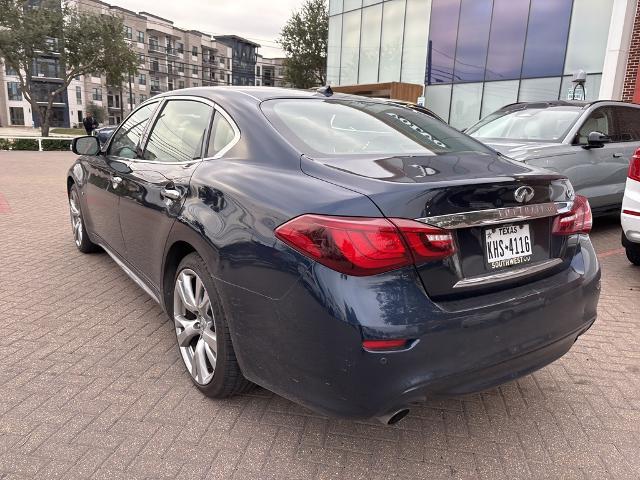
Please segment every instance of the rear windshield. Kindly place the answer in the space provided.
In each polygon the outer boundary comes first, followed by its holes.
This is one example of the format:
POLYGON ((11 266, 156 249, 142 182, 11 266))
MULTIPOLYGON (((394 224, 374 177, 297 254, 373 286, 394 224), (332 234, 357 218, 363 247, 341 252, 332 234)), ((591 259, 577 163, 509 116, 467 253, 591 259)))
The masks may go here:
POLYGON ((290 99, 277 99, 264 102, 262 108, 266 116, 279 132, 301 152, 311 156, 329 157, 361 154, 390 156, 437 155, 464 152, 474 152, 491 153, 488 148, 464 134, 429 116, 404 107, 378 102, 350 100, 290 99))
POLYGON ((564 107, 552 108, 531 108, 509 112, 501 111, 495 112, 467 130, 468 134, 476 138, 485 139, 499 139, 545 141, 558 141, 564 138, 570 128, 582 112, 581 108, 564 107))

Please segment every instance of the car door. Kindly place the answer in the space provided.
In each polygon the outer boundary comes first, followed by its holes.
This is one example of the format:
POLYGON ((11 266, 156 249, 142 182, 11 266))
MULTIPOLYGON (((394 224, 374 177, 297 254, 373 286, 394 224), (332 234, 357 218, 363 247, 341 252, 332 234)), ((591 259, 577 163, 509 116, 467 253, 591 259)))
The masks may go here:
POLYGON ((162 260, 166 239, 188 193, 190 178, 203 156, 204 143, 207 138, 213 113, 213 104, 204 99, 189 97, 171 97, 164 101, 153 121, 153 125, 143 141, 145 145, 141 157, 129 162, 129 170, 122 175, 122 194, 119 207, 120 219, 128 262, 154 286, 160 286, 162 260))
POLYGON ((86 202, 90 213, 88 229, 99 237, 102 244, 113 252, 123 255, 125 251, 125 247, 119 219, 119 205, 121 189, 122 173, 128 169, 128 162, 131 158, 136 156, 136 149, 145 127, 158 102, 146 105, 135 111, 117 131, 104 154, 89 158, 87 165, 88 180, 85 189, 86 202))
POLYGON ((617 112, 618 107, 609 105, 595 108, 583 122, 578 131, 574 145, 576 152, 576 162, 566 172, 578 193, 587 196, 593 209, 598 210, 604 210, 617 207, 621 202, 629 159, 633 152, 630 143, 623 141, 624 136, 621 130, 617 112), (600 148, 584 148, 587 144, 587 138, 590 132, 599 132, 609 136, 611 141, 600 148))

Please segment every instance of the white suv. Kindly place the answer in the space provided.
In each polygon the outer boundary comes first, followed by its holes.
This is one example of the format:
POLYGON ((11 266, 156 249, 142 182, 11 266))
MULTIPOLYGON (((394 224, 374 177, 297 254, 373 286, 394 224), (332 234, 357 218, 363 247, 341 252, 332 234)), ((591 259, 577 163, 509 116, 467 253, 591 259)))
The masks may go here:
POLYGON ((622 241, 624 247, 629 261, 636 265, 640 265, 640 147, 631 158, 626 185, 622 208, 621 221, 623 230, 622 241))

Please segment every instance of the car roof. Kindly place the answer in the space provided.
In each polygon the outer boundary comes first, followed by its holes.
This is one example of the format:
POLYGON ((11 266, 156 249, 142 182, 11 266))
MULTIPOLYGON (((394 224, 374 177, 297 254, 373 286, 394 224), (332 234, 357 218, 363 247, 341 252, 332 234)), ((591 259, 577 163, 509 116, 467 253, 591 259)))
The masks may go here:
POLYGON ((497 110, 502 112, 509 111, 513 111, 527 109, 540 109, 556 107, 560 107, 577 108, 585 110, 594 105, 602 103, 611 104, 617 104, 636 107, 638 106, 627 102, 612 100, 579 101, 559 100, 551 100, 549 101, 518 102, 506 105, 497 110))
POLYGON ((330 95, 326 95, 318 91, 318 89, 306 90, 289 88, 252 86, 213 86, 211 87, 196 87, 170 91, 153 97, 154 98, 160 98, 164 96, 174 96, 178 95, 206 97, 214 100, 223 96, 228 99, 253 98, 256 102, 260 102, 271 99, 284 98, 321 98, 348 99, 381 103, 382 101, 374 98, 334 92, 330 95))

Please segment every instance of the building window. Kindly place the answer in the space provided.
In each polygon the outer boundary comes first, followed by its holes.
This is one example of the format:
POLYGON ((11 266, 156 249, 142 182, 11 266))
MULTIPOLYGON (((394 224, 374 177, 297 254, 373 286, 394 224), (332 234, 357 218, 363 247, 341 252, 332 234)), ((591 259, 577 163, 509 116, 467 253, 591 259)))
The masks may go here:
POLYGON ((145 55, 141 53, 142 54, 138 54, 138 60, 140 65, 145 65, 145 55))
POLYGON ((146 74, 141 74, 143 73, 139 74, 139 78, 138 81, 139 85, 146 85, 146 74))
POLYGON ((177 69, 179 73, 184 73, 184 63, 180 62, 177 65, 177 69))
POLYGON ((178 88, 180 89, 184 89, 185 87, 185 82, 182 80, 181 79, 178 83, 178 88))
POLYGON ((125 26, 125 37, 130 40, 132 39, 132 28, 128 26, 125 26))
POLYGON ((159 49, 159 45, 157 37, 149 37, 149 50, 156 51, 159 49))
POLYGON ((259 78, 261 75, 261 68, 260 66, 256 66, 256 74, 259 78))
POLYGON ((197 82, 192 82, 192 87, 199 87, 199 83, 197 82))
MULTIPOLYGON (((342 45, 340 79, 340 84, 357 84, 360 34, 361 16, 361 10, 355 10, 343 15, 342 45)), ((397 1, 385 3, 385 21, 387 18, 387 11, 396 12, 388 14, 397 17, 400 13, 390 7, 396 4, 397 1)), ((400 41, 402 38, 402 26, 399 22, 395 22, 393 28, 398 28, 400 41)), ((402 22, 404 22, 404 5, 400 4, 402 8, 402 22)), ((394 50, 391 48, 395 53, 401 50, 394 50)), ((397 57, 397 53, 393 54, 397 57)))
POLYGON ((144 94, 140 94, 139 99, 140 97, 140 103, 143 103, 145 100, 146 102, 147 96, 144 94))
POLYGON ((9 108, 10 114, 10 121, 11 125, 24 125, 24 109, 21 107, 11 107, 9 108))
POLYGON ((183 54, 184 52, 184 44, 181 42, 176 42, 176 52, 179 54, 183 54))
POLYGON ((151 65, 151 66, 150 70, 153 72, 158 72, 159 70, 159 64, 158 60, 152 60, 151 65))
POLYGON ((22 96, 18 82, 8 82, 7 85, 8 94, 8 98, 9 100, 20 101, 22 100, 22 96))
POLYGON ((76 86, 75 88, 76 94, 76 100, 77 104, 82 104, 82 90, 80 86, 76 86))
POLYGON ((193 57, 197 57, 198 55, 198 50, 197 46, 193 46, 192 49, 192 55, 193 57))
POLYGON ((192 74, 197 75, 198 73, 198 69, 197 65, 193 65, 192 68, 192 74))
POLYGON ((137 32, 138 38, 138 42, 144 44, 145 42, 145 33, 141 31, 139 31, 137 32))
POLYGON ((5 67, 5 71, 7 76, 15 76, 17 75, 17 71, 12 67, 10 65, 6 64, 5 67))
POLYGON ((100 88, 93 88, 92 91, 92 99, 95 101, 102 101, 102 89, 100 88))

